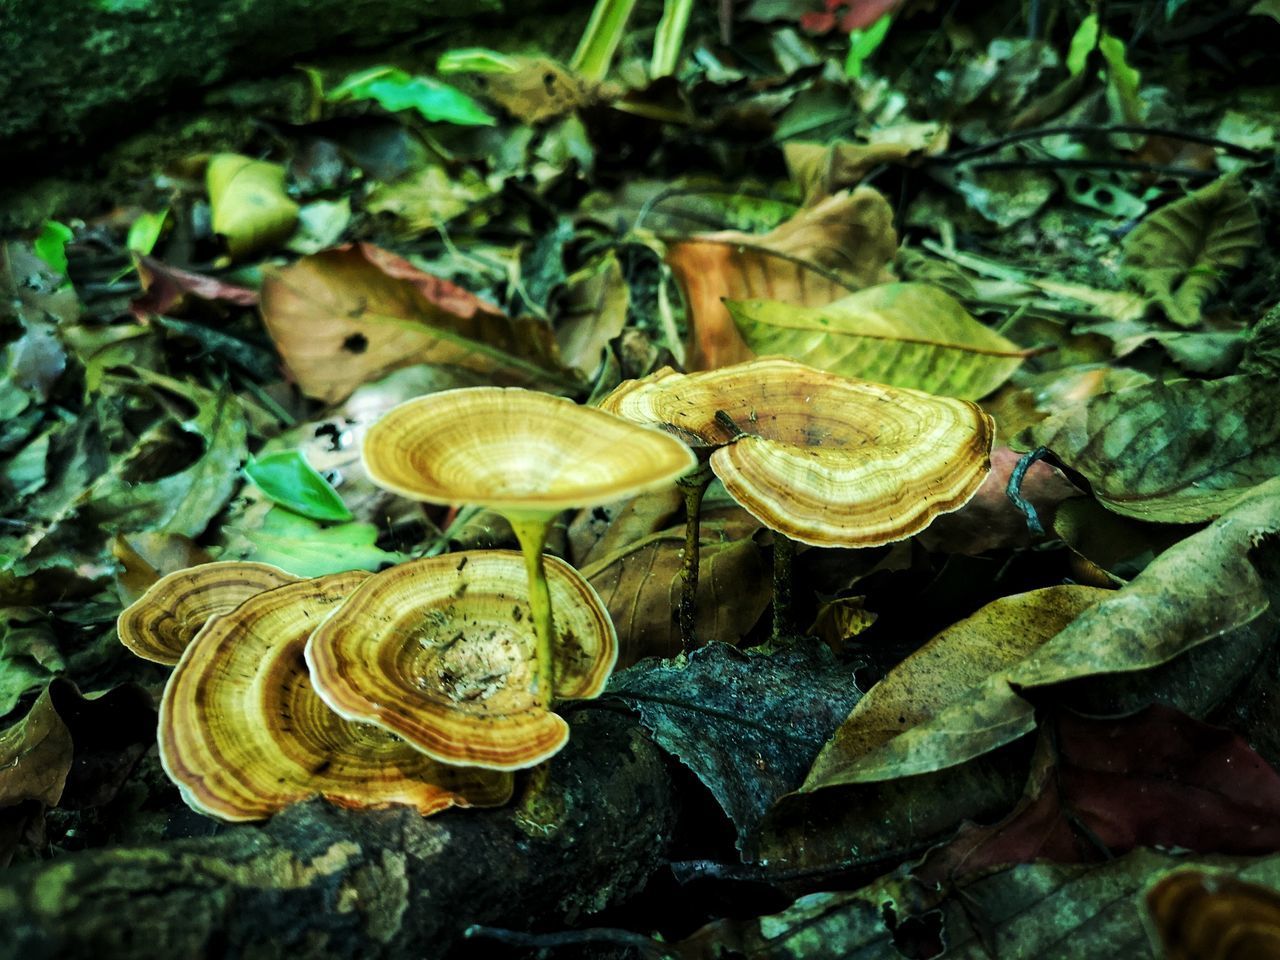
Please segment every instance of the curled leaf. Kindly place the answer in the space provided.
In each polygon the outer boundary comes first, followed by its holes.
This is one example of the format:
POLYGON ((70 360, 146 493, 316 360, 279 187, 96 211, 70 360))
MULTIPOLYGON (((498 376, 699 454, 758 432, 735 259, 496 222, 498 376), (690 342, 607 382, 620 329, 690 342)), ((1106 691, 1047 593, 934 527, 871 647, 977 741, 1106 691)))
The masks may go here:
POLYGON ((1146 293, 1160 305, 1169 319, 1180 326, 1189 327, 1199 324, 1202 304, 1219 287, 1225 273, 1243 266, 1261 238, 1261 223, 1247 193, 1235 178, 1223 178, 1151 214, 1124 239, 1125 265, 1146 293))

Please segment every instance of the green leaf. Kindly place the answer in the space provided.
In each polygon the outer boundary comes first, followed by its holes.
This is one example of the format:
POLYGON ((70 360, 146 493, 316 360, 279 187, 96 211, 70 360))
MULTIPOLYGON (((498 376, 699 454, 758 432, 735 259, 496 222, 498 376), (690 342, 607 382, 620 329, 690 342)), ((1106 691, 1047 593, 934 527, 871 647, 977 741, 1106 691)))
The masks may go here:
POLYGON ((42 225, 41 230, 33 244, 34 251, 52 270, 65 277, 67 270, 67 260, 64 247, 73 237, 73 231, 66 225, 54 220, 45 220, 42 225))
POLYGON ((482 74, 508 74, 517 72, 520 68, 519 62, 512 58, 496 51, 485 48, 473 47, 447 51, 438 58, 436 65, 436 72, 443 75, 459 73, 482 74))
POLYGON ((1089 54, 1097 47, 1099 35, 1099 22, 1096 14, 1089 14, 1081 23, 1071 40, 1068 53, 1065 62, 1070 75, 1075 76, 1080 74, 1085 68, 1089 54))
POLYGON ((431 122, 444 122, 464 126, 492 126, 497 122, 472 98, 462 91, 446 83, 421 75, 411 75, 397 67, 376 66, 350 75, 326 94, 325 99, 334 102, 344 100, 373 100, 391 113, 412 109, 431 122))
POLYGON ((137 217, 131 225, 127 236, 126 245, 129 250, 144 255, 150 254, 159 238, 169 214, 168 207, 154 213, 144 212, 137 217))
POLYGON ((1228 177, 1217 181, 1147 216, 1125 239, 1123 246, 1126 271, 1163 309, 1170 320, 1184 328, 1198 325, 1204 300, 1219 287, 1223 274, 1244 265, 1262 237, 1259 218, 1247 193, 1234 178, 1228 177))
POLYGON ((996 389, 1016 370, 1028 353, 971 317, 959 302, 940 289, 920 282, 875 285, 823 307, 804 307, 764 300, 730 301, 727 306, 746 344, 759 355, 782 355, 843 375, 965 399, 977 399, 996 389))
POLYGON ((885 14, 866 29, 856 29, 849 33, 850 47, 845 64, 845 75, 852 78, 861 78, 864 63, 878 48, 884 40, 891 24, 891 15, 885 14))
POLYGON ((272 508, 256 529, 228 529, 238 540, 222 558, 251 560, 271 564, 301 577, 316 577, 355 569, 376 570, 409 559, 406 554, 381 550, 376 544, 379 529, 371 523, 352 522, 324 528, 317 522, 284 509, 272 508))
POLYGON ((1280 408, 1274 403, 1275 381, 1265 377, 1237 376, 1214 381, 1185 380, 1168 383, 1155 382, 1094 398, 1058 413, 1020 435, 1019 445, 1045 446, 1089 480, 1098 501, 1114 512, 1150 521, 1193 523, 1211 519, 1225 511, 1250 488, 1280 473, 1280 408))
POLYGON ((245 475, 261 488, 268 498, 284 507, 309 518, 324 521, 350 521, 352 515, 335 489, 307 461, 297 450, 272 454, 249 462, 244 468, 245 475))

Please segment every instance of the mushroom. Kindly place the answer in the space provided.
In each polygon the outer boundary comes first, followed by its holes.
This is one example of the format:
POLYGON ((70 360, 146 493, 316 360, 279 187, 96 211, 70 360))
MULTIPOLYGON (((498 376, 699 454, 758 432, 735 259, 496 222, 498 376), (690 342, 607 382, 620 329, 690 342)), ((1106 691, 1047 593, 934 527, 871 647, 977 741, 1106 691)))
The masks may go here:
MULTIPOLYGON (((370 577, 313 633, 305 649, 316 691, 336 713, 349 719, 377 724, 442 762, 509 770, 531 766, 555 754, 568 740, 568 724, 546 708, 531 691, 535 649, 521 553, 503 550, 455 553, 401 564, 370 577)), ((617 637, 606 609, 592 587, 569 564, 550 556, 545 560, 559 640, 556 650, 557 694, 562 698, 593 698, 602 692, 618 655, 617 637)))
POLYGON ((300 579, 270 564, 242 561, 222 561, 202 564, 173 572, 159 579, 139 598, 118 616, 117 631, 122 644, 143 659, 170 666, 177 663, 191 640, 212 616, 231 611, 248 597, 300 579))
POLYGON ((566 399, 519 388, 478 387, 444 391, 411 400, 392 409, 368 430, 362 449, 367 473, 379 485, 410 498, 440 504, 478 504, 497 510, 511 523, 524 555, 537 645, 532 690, 538 703, 550 709, 555 693, 552 608, 541 556, 548 526, 565 509, 595 506, 663 487, 696 466, 696 458, 684 444, 658 431, 645 429, 594 408, 580 406, 566 399))
MULTIPOLYGON (((995 422, 972 402, 839 376, 776 356, 687 376, 665 368, 641 380, 623 382, 600 406, 638 423, 664 429, 699 449, 731 497, 780 537, 775 546, 775 639, 782 630, 792 541, 819 546, 854 548, 885 545, 921 532, 939 515, 959 509, 975 494, 989 470, 995 422)), ((696 598, 697 558, 686 549, 683 606, 696 598)), ((696 549, 699 493, 689 501, 690 544, 696 549)))
POLYGON ((453 806, 494 806, 505 802, 513 792, 510 774, 441 764, 376 726, 354 723, 338 716, 314 693, 302 653, 310 631, 370 574, 354 571, 285 585, 249 598, 231 612, 211 620, 191 641, 166 685, 160 706, 159 729, 160 760, 190 807, 206 814, 230 821, 261 819, 295 801, 318 795, 345 807, 380 807, 405 803, 425 815, 453 806))

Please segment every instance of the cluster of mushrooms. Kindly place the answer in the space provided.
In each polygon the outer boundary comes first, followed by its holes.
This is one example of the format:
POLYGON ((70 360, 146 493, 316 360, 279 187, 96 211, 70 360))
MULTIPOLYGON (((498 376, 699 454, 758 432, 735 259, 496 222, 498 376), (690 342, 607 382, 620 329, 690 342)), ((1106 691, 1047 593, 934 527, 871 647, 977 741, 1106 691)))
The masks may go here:
POLYGON ((190 807, 225 820, 260 819, 291 803, 317 794, 343 806, 411 805, 425 815, 448 807, 500 805, 512 795, 512 771, 541 764, 564 746, 570 732, 555 703, 601 694, 617 659, 618 642, 609 615, 592 587, 570 565, 542 553, 548 527, 561 512, 623 500, 679 482, 685 493, 688 523, 680 617, 686 649, 692 645, 700 502, 714 475, 737 502, 775 533, 775 633, 785 621, 791 543, 860 548, 905 539, 969 500, 988 473, 994 423, 973 403, 836 376, 785 359, 769 358, 709 372, 681 375, 668 368, 620 386, 597 409, 526 389, 486 387, 444 391, 411 400, 389 411, 366 435, 362 452, 369 475, 385 489, 429 503, 489 506, 509 519, 522 551, 467 551, 404 563, 375 574, 357 571, 304 580, 263 564, 221 561, 183 570, 161 579, 119 617, 119 637, 135 654, 174 667, 161 699, 159 743, 162 763, 190 807))

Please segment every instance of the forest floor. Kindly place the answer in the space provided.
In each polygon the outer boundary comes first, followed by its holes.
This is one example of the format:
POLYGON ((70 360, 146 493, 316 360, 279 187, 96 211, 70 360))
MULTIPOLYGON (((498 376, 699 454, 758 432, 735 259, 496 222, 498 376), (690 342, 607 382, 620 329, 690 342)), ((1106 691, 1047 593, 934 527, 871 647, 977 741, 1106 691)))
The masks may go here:
MULTIPOLYGON (((6 956, 546 956, 747 957, 1212 957, 1280 954, 1280 527, 1280 73, 1280 5, 1260 2, 946 4, 884 0, 751 0, 722 6, 646 5, 572 54, 575 36, 307 73, 309 94, 223 143, 123 175, 108 207, 63 211, 0 252, 0 915, 6 956), (340 720, 315 696, 301 650, 324 607, 430 559, 459 578, 471 558, 520 546, 505 515, 462 496, 413 500, 386 490, 364 436, 397 403, 448 389, 501 384, 607 407, 627 380, 729 370, 758 356, 786 356, 829 374, 887 385, 865 403, 784 367, 747 367, 693 428, 684 407, 648 421, 715 456, 701 514, 698 594, 681 631, 688 499, 670 479, 556 515, 545 544, 564 583, 587 583, 616 632, 617 665, 599 697, 560 705, 573 730, 566 753, 515 774, 431 763, 427 820, 400 803, 404 744, 340 720), (762 482, 764 499, 808 508, 811 526, 750 501, 719 459, 762 438, 798 453, 762 482), (300 599, 269 608, 243 568, 178 588, 160 578, 217 560, 270 564, 300 599), (144 660, 122 644, 116 618, 139 600, 149 627, 171 647, 144 660), (183 700, 176 678, 201 671, 199 684, 258 669, 264 684, 211 707, 211 685, 183 700), (287 767, 278 790, 247 766, 275 750, 287 767), (246 663, 200 663, 199 642, 249 651, 246 663), (270 740, 295 727, 320 730, 304 746, 270 740), (775 581, 791 602, 772 615, 775 581)), ((517 660, 459 681, 464 655, 427 671, 465 706, 531 671, 532 630, 517 660)), ((611 440, 581 455, 582 471, 637 459, 611 440)), ((539 451, 510 469, 538 477, 563 456, 539 451)))

